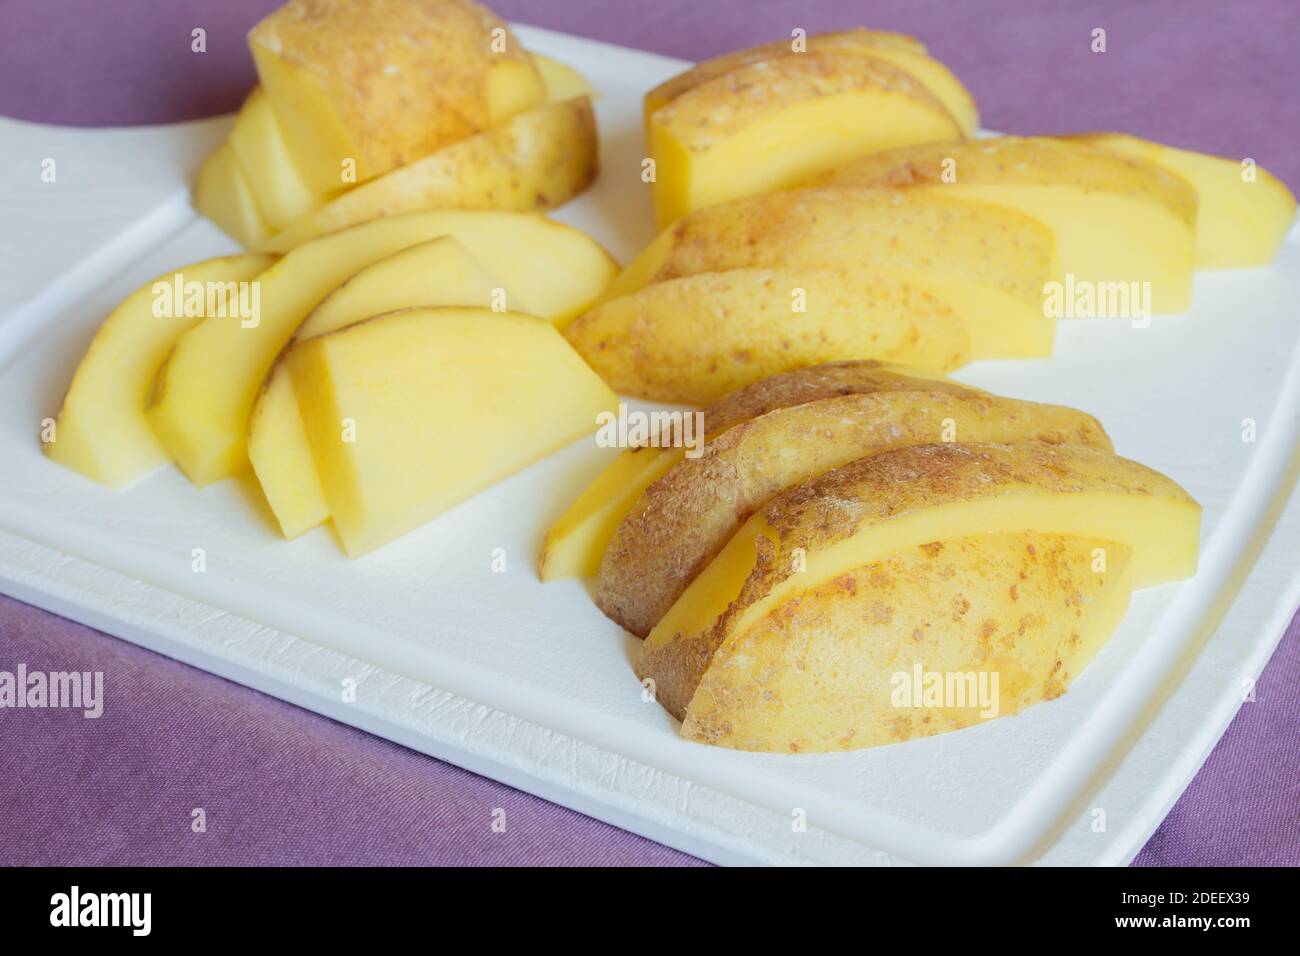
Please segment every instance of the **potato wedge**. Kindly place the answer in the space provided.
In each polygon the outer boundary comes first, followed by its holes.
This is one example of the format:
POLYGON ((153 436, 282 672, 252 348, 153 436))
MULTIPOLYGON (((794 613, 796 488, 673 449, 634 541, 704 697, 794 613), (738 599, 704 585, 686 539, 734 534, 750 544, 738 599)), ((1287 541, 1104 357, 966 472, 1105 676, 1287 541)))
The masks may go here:
POLYGON ((1123 617, 1131 590, 1131 549, 1103 539, 1036 533, 1004 533, 957 538, 906 548, 830 580, 781 605, 746 630, 729 637, 715 653, 683 713, 682 737, 704 743, 754 751, 789 753, 843 751, 894 743, 972 726, 1059 696, 1087 665, 1123 617))
POLYGON ((447 308, 401 310, 300 342, 285 355, 334 524, 349 556, 364 554, 427 521, 445 509, 596 428, 598 414, 614 409, 618 399, 569 347, 551 324, 536 317, 481 309, 447 308), (387 386, 372 387, 379 377, 387 386))
POLYGON ((542 102, 545 94, 540 75, 507 25, 484 7, 469 0, 291 0, 258 23, 247 37, 259 78, 282 124, 296 162, 316 189, 325 193, 344 185, 344 162, 355 162, 355 182, 364 182, 475 133, 491 128, 542 102))
MULTIPOLYGON (((684 457, 681 447, 650 447, 629 448, 613 459, 548 530, 538 557, 538 574, 544 582, 569 577, 596 577, 609 541, 645 490, 684 457)), ((835 396, 924 387, 965 392, 965 387, 944 379, 925 378, 919 370, 884 365, 870 360, 824 364, 770 377, 729 394, 702 411, 704 435, 710 439, 752 418, 778 409, 835 396)))
POLYGON ((196 178, 192 202, 196 209, 244 247, 253 248, 265 242, 272 233, 258 206, 250 185, 231 146, 227 142, 213 152, 203 163, 196 178))
POLYGON ((830 361, 872 359, 943 372, 964 364, 972 354, 966 327, 951 304, 885 272, 853 274, 822 269, 736 269, 724 272, 696 274, 661 282, 601 305, 566 326, 565 335, 582 356, 619 393, 658 401, 701 405, 771 375, 830 361))
MULTIPOLYGON (((331 293, 300 325, 292 341, 300 341, 337 330, 376 315, 411 307, 464 305, 527 310, 449 235, 402 250, 357 273, 331 293)), ((328 505, 319 480, 295 392, 283 361, 275 362, 254 404, 249 421, 248 455, 256 477, 285 538, 293 539, 329 519, 328 505)))
POLYGON ((650 151, 656 167, 652 190, 657 219, 663 227, 699 208, 741 197, 794 186, 808 177, 868 153, 914 143, 961 138, 963 130, 939 99, 911 74, 886 61, 838 50, 787 55, 747 64, 693 87, 653 113, 650 120, 650 151))
POLYGON ((180 335, 201 321, 210 308, 206 291, 212 282, 213 306, 220 313, 236 290, 235 284, 253 279, 275 261, 273 256, 249 253, 203 261, 157 277, 127 297, 110 313, 94 336, 73 377, 55 421, 54 440, 42 445, 47 456, 95 481, 115 489, 125 487, 170 460, 146 418, 145 406, 157 372, 180 335), (172 291, 179 281, 182 287, 196 283, 205 290, 202 309, 189 314, 172 291))
MULTIPOLYGON (((228 137, 229 146, 233 150, 262 217, 270 230, 278 231, 296 221, 324 203, 330 194, 314 189, 297 167, 269 100, 260 87, 256 87, 245 102, 228 137)), ((200 211, 211 218, 216 218, 220 210, 199 207, 200 211)))
POLYGON ((867 456, 914 445, 944 442, 1010 442, 1024 440, 1087 445, 1109 451, 1112 446, 1100 424, 1091 416, 1075 409, 1003 398, 972 388, 934 387, 918 380, 913 388, 832 397, 768 412, 733 428, 709 442, 700 458, 684 458, 646 489, 613 536, 601 562, 594 598, 607 616, 638 636, 647 636, 692 581, 748 518, 771 500, 821 474, 867 456))
POLYGON ((543 211, 559 206, 585 190, 597 175, 598 155, 596 127, 590 99, 579 96, 519 114, 501 126, 469 137, 352 189, 259 244, 266 251, 287 251, 316 236, 384 216, 430 209, 499 209, 524 212, 543 211))
POLYGON ((1254 267, 1271 263, 1296 216, 1296 200, 1286 186, 1266 170, 1238 161, 1169 146, 1121 133, 1095 133, 1064 137, 1152 163, 1187 180, 1197 190, 1196 267, 1204 269, 1254 267))
MULTIPOLYGON (((889 62, 914 76, 948 109, 966 135, 973 135, 978 126, 978 114, 971 95, 946 66, 929 56, 924 44, 912 37, 892 32, 858 28, 847 31, 806 36, 803 52, 841 52, 873 57, 889 62)), ((644 109, 647 125, 655 112, 689 90, 745 66, 789 55, 803 55, 794 50, 792 40, 783 40, 720 56, 700 63, 654 88, 645 96, 644 109)))
POLYGON ((545 317, 559 317, 579 311, 607 283, 615 268, 607 253, 583 233, 540 216, 496 211, 437 211, 384 218, 312 240, 293 250, 258 278, 261 308, 255 324, 250 328, 237 321, 206 319, 181 336, 162 371, 149 411, 150 420, 168 452, 192 481, 202 485, 242 472, 248 465, 247 440, 249 413, 270 367, 302 321, 334 288, 361 269, 401 249, 445 235, 453 236, 492 274, 510 276, 511 287, 545 317))
POLYGON ((1047 137, 1000 137, 962 142, 913 146, 864 157, 807 181, 814 186, 882 187, 945 194, 1002 204, 1043 221, 1055 234, 1056 260, 1054 278, 1092 284, 1150 283, 1152 312, 1181 312, 1190 307, 1191 279, 1195 261, 1197 204, 1195 193, 1186 180, 1155 165, 1082 143, 1047 137))
POLYGON ((684 713, 715 653, 731 634, 740 634, 790 599, 895 552, 924 544, 980 534, 1037 532, 1099 538, 1133 548, 1133 585, 1142 587, 1192 575, 1197 563, 1201 508, 1180 486, 1158 472, 1094 447, 1027 442, 1003 444, 947 444, 914 446, 863 458, 813 479, 777 498, 755 513, 686 589, 646 638, 639 675, 655 678, 659 701, 676 716, 684 713))
POLYGON ((793 191, 749 198, 699 211, 661 234, 618 276, 601 297, 601 305, 670 279, 737 269, 834 270, 869 281, 884 275, 954 310, 966 328, 972 358, 1024 357, 1050 354, 1055 321, 1043 313, 1043 287, 1053 274, 1053 236, 1042 223, 1018 211, 939 193, 831 189, 793 191))

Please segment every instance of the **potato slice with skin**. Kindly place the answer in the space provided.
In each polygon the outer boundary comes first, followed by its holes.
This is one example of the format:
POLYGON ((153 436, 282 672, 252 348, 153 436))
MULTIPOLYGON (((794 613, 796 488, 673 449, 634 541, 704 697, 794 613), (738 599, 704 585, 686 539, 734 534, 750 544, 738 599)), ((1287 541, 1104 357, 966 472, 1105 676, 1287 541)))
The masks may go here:
MULTIPOLYGON (((649 485, 656 481, 685 456, 682 447, 643 447, 624 450, 597 476, 547 532, 538 559, 539 576, 545 581, 569 577, 596 577, 606 549, 621 523, 649 485)), ((944 379, 925 378, 920 371, 866 360, 825 364, 770 377, 729 394, 703 410, 703 432, 709 440, 734 427, 773 410, 835 396, 920 387, 966 391, 965 387, 944 379)))
POLYGON ((830 51, 884 59, 914 76, 948 109, 966 135, 973 135, 978 126, 978 115, 972 96, 946 66, 929 56, 924 45, 912 37, 903 34, 858 28, 854 30, 808 36, 803 51, 795 52, 791 40, 784 40, 725 55, 703 62, 663 83, 646 94, 644 108, 647 125, 655 112, 689 90, 745 66, 782 57, 830 51))
POLYGON ((775 499, 750 518, 682 594, 646 639, 641 674, 656 679, 658 699, 674 714, 683 713, 716 650, 732 633, 741 633, 794 596, 902 549, 978 534, 1035 532, 1103 538, 1133 548, 1133 586, 1143 587, 1192 575, 1197 565, 1201 508, 1177 483, 1150 469, 1097 448, 1019 441, 1015 443, 918 445, 863 458, 811 480, 775 499))
POLYGON ((493 275, 510 275, 511 288, 548 319, 578 312, 608 281, 616 268, 606 252, 582 232, 536 215, 491 211, 436 211, 384 218, 325 236, 294 249, 258 278, 261 311, 255 327, 245 328, 235 321, 206 319, 182 336, 159 376, 159 385, 149 411, 150 419, 169 453, 191 480, 200 486, 241 472, 248 466, 247 437, 249 415, 261 385, 277 356, 309 312, 348 276, 397 251, 445 235, 453 236, 493 275))
MULTIPOLYGON (((376 315, 410 307, 455 305, 492 307, 500 292, 501 305, 524 311, 524 307, 453 238, 446 236, 399 251, 354 275, 317 306, 295 333, 294 342, 328 333, 376 315)), ((268 375, 250 416, 248 446, 250 462, 285 538, 293 539, 329 519, 329 512, 287 368, 279 360, 268 375)))
POLYGON ((1243 162, 1173 147, 1121 133, 1093 133, 1064 137, 1068 141, 1081 142, 1149 162, 1186 179, 1196 191, 1198 202, 1196 237, 1196 268, 1205 269, 1253 267, 1271 263, 1295 219, 1297 201, 1285 185, 1261 167, 1253 169, 1255 179, 1246 179, 1243 162))
MULTIPOLYGON (((699 63, 663 82, 645 95, 644 107, 647 120, 657 110, 700 84, 717 78, 738 68, 793 52, 792 39, 786 39, 724 54, 699 63)), ((879 47, 894 46, 922 54, 927 53, 924 43, 908 35, 894 32, 856 28, 851 30, 806 36, 806 51, 870 52, 879 47)))
POLYGON ((1049 355, 1055 322, 1043 311, 1043 287, 1053 274, 1053 236, 1042 223, 1018 211, 935 192, 916 194, 890 190, 797 190, 750 198, 701 210, 662 233, 605 289, 600 304, 628 295, 648 285, 683 276, 745 268, 828 269, 870 277, 886 274, 950 303, 960 302, 958 313, 967 330, 972 358, 1049 355))
POLYGON ((656 166, 652 190, 658 223, 665 226, 699 208, 740 197, 791 187, 811 176, 867 153, 914 143, 961 138, 961 127, 940 101, 912 75, 885 61, 837 52, 810 52, 747 65, 691 89, 654 113, 650 122, 650 150, 656 166))
POLYGON ((271 230, 258 206, 250 185, 231 146, 227 142, 213 152, 203 163, 195 181, 193 203, 196 209, 211 220, 226 233, 246 248, 254 248, 265 242, 271 236, 271 230))
POLYGON ((1075 409, 1002 398, 971 388, 933 388, 919 382, 914 390, 893 390, 828 398, 770 412, 734 427, 708 444, 701 457, 681 460, 644 492, 615 533, 604 555, 596 584, 595 600, 608 617, 640 637, 648 634, 692 581, 753 513, 777 496, 821 474, 867 456, 914 445, 947 441, 1002 442, 1025 440, 1086 445, 1109 451, 1112 446, 1100 424, 1091 416, 1075 409))
POLYGON ((966 328, 947 302, 885 272, 859 276, 825 270, 738 269, 726 272, 694 275, 658 283, 602 305, 566 326, 565 335, 578 351, 617 392, 651 400, 700 405, 773 374, 834 360, 875 359, 945 372, 966 362, 971 352, 966 328))
POLYGON ((342 163, 355 160, 356 182, 363 182, 480 131, 491 128, 542 102, 545 92, 537 71, 505 23, 484 7, 469 0, 291 0, 258 23, 247 37, 261 82, 281 118, 296 161, 317 189, 328 192, 342 185, 342 163))
POLYGON ((54 440, 42 446, 49 458, 111 488, 123 488, 169 461, 166 450, 155 435, 145 415, 146 402, 157 372, 179 336, 202 320, 203 315, 157 314, 161 283, 173 288, 178 278, 182 283, 219 284, 221 299, 228 302, 229 284, 251 280, 274 262, 274 256, 249 253, 203 261, 157 277, 124 299, 103 322, 78 366, 55 421, 54 440))
POLYGON ((269 251, 287 251, 316 236, 380 217, 426 209, 500 209, 523 212, 544 211, 563 204, 586 189, 596 177, 598 164, 596 127, 590 99, 578 97, 522 113, 500 127, 479 133, 363 184, 329 202, 259 245, 269 251))
POLYGON ((618 400, 544 319, 483 309, 406 309, 298 343, 285 355, 334 523, 349 556, 364 554, 423 523, 449 507, 596 428, 598 413, 612 411, 618 400), (372 386, 380 378, 385 388, 372 386))
POLYGON ((851 750, 904 741, 972 726, 1060 696, 1096 654, 1125 614, 1131 590, 1131 549, 1102 539, 1046 534, 1006 533, 959 538, 910 547, 837 577, 780 606, 743 633, 732 636, 717 650, 683 713, 682 736, 690 740, 751 751, 801 753, 851 750), (926 682, 937 677, 952 695, 926 699, 926 682), (1098 552, 1105 554, 1104 571, 1095 559, 1098 552))
MULTIPOLYGON (((298 168, 290 153, 278 120, 264 92, 258 87, 253 90, 240 111, 228 138, 229 146, 234 152, 263 219, 271 230, 281 230, 325 202, 328 194, 313 189, 298 168)), ((207 209, 200 209, 207 215, 212 215, 207 209)))
POLYGON ((867 156, 809 180, 807 184, 822 187, 881 187, 955 195, 1004 205, 1039 219, 1054 231, 1055 241, 1054 278, 1063 282, 1068 274, 1089 284, 1150 282, 1153 312, 1180 312, 1189 308, 1196 241, 1196 194, 1185 179, 1149 163, 1085 144, 1047 137, 1002 137, 961 142, 911 146, 867 156), (945 181, 945 170, 951 168, 956 181, 945 181))

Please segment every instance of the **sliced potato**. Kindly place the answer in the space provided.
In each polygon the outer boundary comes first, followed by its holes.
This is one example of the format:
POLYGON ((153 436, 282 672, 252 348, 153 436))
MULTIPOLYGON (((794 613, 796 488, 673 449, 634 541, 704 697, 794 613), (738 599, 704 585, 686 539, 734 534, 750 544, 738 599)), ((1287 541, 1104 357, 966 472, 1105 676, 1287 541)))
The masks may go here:
POLYGON ((54 440, 43 445, 46 456, 112 489, 125 487, 170 460, 145 416, 146 402, 156 375, 177 339, 206 316, 209 305, 206 290, 212 282, 214 308, 226 311, 232 294, 238 294, 235 284, 253 279, 275 261, 273 255, 243 254, 199 262, 155 278, 122 301, 103 322, 79 364, 55 420, 54 440), (173 292, 177 283, 199 285, 205 289, 203 310, 188 314, 173 292))
MULTIPOLYGON (((624 450, 600 473, 547 532, 538 559, 539 576, 545 581, 571 577, 596 577, 606 549, 620 524, 650 485, 682 459, 684 451, 681 447, 643 447, 624 450)), ((823 364, 767 378, 727 395, 702 411, 704 434, 710 438, 755 417, 777 409, 835 396, 920 387, 965 391, 965 387, 943 379, 923 378, 916 369, 887 366, 869 360, 823 364)))
POLYGON ((397 251, 445 235, 453 236, 494 275, 510 275, 511 287, 545 317, 561 317, 581 310, 608 281, 615 268, 605 251, 583 233, 540 216, 494 211, 438 211, 383 218, 313 240, 293 250, 258 278, 261 311, 254 326, 218 319, 204 320, 182 336, 162 371, 149 413, 153 426, 175 461, 195 484, 203 485, 243 471, 248 465, 247 438, 249 415, 260 387, 279 353, 305 317, 334 288, 361 269, 397 251))
POLYGON ((847 31, 807 36, 801 53, 795 51, 791 40, 779 41, 724 55, 703 62, 661 84, 646 94, 644 104, 647 128, 651 115, 689 90, 745 66, 782 57, 824 52, 852 53, 885 60, 915 77, 948 109, 966 135, 972 135, 978 127, 978 116, 972 96, 946 66, 929 56, 924 45, 912 37, 897 33, 859 28, 847 31))
MULTIPOLYGON (((699 211, 659 235, 606 289, 596 310, 566 332, 606 375, 627 375, 614 386, 667 400, 705 401, 752 378, 738 375, 726 383, 721 379, 731 368, 766 362, 768 371, 797 364, 778 347, 775 353, 747 351, 744 313, 733 329, 725 318, 728 309, 743 313, 735 299, 709 297, 721 293, 710 286, 734 282, 726 294, 766 297, 774 310, 784 294, 787 334, 798 332, 806 316, 794 313, 795 288, 893 288, 894 312, 924 313, 931 327, 939 314, 954 316, 965 329, 964 358, 942 339, 912 341, 908 355, 896 350, 906 340, 880 331, 885 323, 865 307, 858 310, 879 337, 869 349, 849 353, 823 348, 822 359, 873 356, 942 370, 965 358, 1020 357, 1050 354, 1055 321, 1043 312, 1043 288, 1052 275, 1053 238, 1046 226, 1018 211, 937 193, 834 189, 793 191, 749 198, 699 211), (716 344, 727 353, 715 381, 699 383, 679 378, 667 385, 675 400, 651 380, 669 370, 636 361, 634 350, 615 336, 598 335, 604 327, 620 330, 636 318, 635 339, 653 339, 661 322, 670 341, 673 329, 685 323, 665 308, 703 311, 736 341, 719 336, 716 344), (759 273, 733 274, 736 270, 780 270, 781 283, 753 288, 759 273), (722 276, 671 285, 670 280, 712 273, 722 276), (828 271, 843 273, 842 280, 829 279, 828 271)), ((823 293, 821 301, 853 305, 848 296, 823 293)), ((891 319, 892 328, 906 329, 910 324, 891 319)), ((710 343, 695 341, 696 350, 710 343)))
MULTIPOLYGON (((409 307, 455 305, 492 307, 495 300, 524 312, 524 308, 455 239, 445 236, 402 250, 359 272, 331 293, 298 327, 294 342, 325 334, 377 315, 409 307)), ((293 539, 329 519, 328 505, 316 471, 300 410, 284 362, 274 364, 255 403, 249 421, 248 452, 252 467, 285 538, 293 539)))
POLYGON ((726 272, 697 274, 661 282, 605 303, 566 326, 565 335, 584 358, 617 392, 658 401, 702 405, 767 376, 829 361, 870 358, 944 372, 967 362, 971 351, 966 327, 948 302, 886 272, 845 273, 827 270, 736 269, 726 272))
POLYGON ((1113 133, 1092 133, 1067 138, 1149 162, 1186 179, 1197 193, 1196 268, 1211 269, 1261 266, 1272 262, 1295 219, 1296 200, 1286 186, 1263 168, 1254 166, 1247 173, 1246 162, 1180 149, 1125 134, 1113 133))
POLYGON ((598 160, 596 128, 590 100, 579 96, 520 114, 498 128, 476 134, 350 190, 260 244, 268 251, 287 251, 316 236, 381 217, 427 209, 500 209, 525 212, 544 211, 562 204, 586 189, 596 177, 598 160))
POLYGON ((883 187, 963 197, 1004 205, 1041 220, 1054 231, 1056 252, 1055 279, 1094 284, 1149 282, 1153 312, 1181 312, 1190 307, 1191 279, 1195 260, 1197 196, 1185 179, 1155 165, 1082 143, 1047 137, 1000 137, 962 142, 918 145, 866 156, 808 181, 817 186, 883 187))
POLYGON ((743 632, 728 637, 711 659, 683 714, 682 737, 705 743, 753 751, 799 753, 851 750, 904 741, 972 726, 1060 696, 1086 666, 1124 616, 1131 590, 1131 549, 1103 539, 1039 533, 1001 533, 950 539, 906 548, 833 578, 776 608, 743 632))
MULTIPOLYGON (((314 189, 296 165, 269 100, 258 86, 245 102, 228 137, 229 146, 234 152, 258 207, 269 229, 279 231, 325 202, 328 194, 314 189)), ((211 210, 200 207, 200 211, 212 218, 221 210, 211 210)))
POLYGON ((640 674, 656 679, 658 698, 673 714, 683 714, 716 651, 732 634, 740 634, 792 598, 890 554, 927 543, 984 534, 1037 532, 1100 538, 1133 548, 1133 586, 1142 587, 1192 575, 1197 563, 1201 507, 1172 480, 1144 466, 1089 446, 1019 442, 1006 444, 953 444, 919 445, 862 458, 790 490, 753 515, 691 583, 647 637, 640 674))
POLYGON ((248 38, 261 83, 283 124, 294 158, 317 190, 328 192, 344 186, 343 163, 355 162, 356 182, 363 182, 422 157, 474 133, 491 128, 541 103, 545 94, 540 75, 507 25, 484 7, 469 0, 291 0, 255 25, 248 38))
POLYGON ((811 176, 867 153, 913 143, 961 138, 962 129, 940 100, 909 73, 882 60, 832 50, 784 56, 745 65, 691 88, 650 116, 650 150, 656 167, 652 190, 657 218, 662 227, 700 208, 736 198, 793 186, 811 176))
POLYGON ((598 414, 612 411, 618 400, 544 319, 481 308, 406 309, 299 342, 285 355, 334 524, 349 556, 364 554, 427 521, 445 509, 596 428, 598 414), (372 387, 377 378, 387 383, 385 388, 372 387))
POLYGON ((226 142, 204 161, 197 176, 194 188, 193 203, 196 209, 211 220, 226 233, 246 248, 253 248, 263 243, 271 234, 271 228, 263 217, 248 181, 231 146, 226 142))
POLYGON ((702 569, 717 555, 745 521, 773 498, 825 472, 864 457, 912 445, 944 442, 1007 442, 1025 440, 1088 445, 1110 451, 1111 444, 1100 424, 1091 416, 1075 409, 1002 398, 971 388, 935 387, 919 380, 913 387, 833 397, 768 412, 733 428, 708 443, 702 456, 683 459, 647 488, 615 532, 604 555, 597 580, 595 601, 609 617, 639 637, 648 634, 702 569))

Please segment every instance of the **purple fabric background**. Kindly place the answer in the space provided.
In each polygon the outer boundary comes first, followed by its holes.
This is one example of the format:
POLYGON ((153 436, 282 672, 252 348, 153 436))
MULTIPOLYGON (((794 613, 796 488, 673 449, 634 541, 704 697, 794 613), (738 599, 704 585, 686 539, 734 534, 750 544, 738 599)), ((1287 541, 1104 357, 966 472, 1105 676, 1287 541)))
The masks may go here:
MULTIPOLYGON (((0 669, 104 671, 107 713, 97 721, 66 711, 0 710, 0 864, 330 864, 693 864, 688 856, 7 599, 0 597, 0 669), (191 832, 191 810, 206 810, 207 832, 191 832), (490 828, 495 808, 506 811, 505 833, 490 828)), ((1109 0, 1105 2, 837 2, 833 0, 497 0, 493 8, 511 19, 693 60, 787 35, 796 25, 811 32, 860 24, 909 32, 923 39, 972 88, 987 127, 1015 133, 1115 128, 1230 156, 1252 156, 1300 191, 1300 57, 1300 4, 1287 0, 1219 4, 1109 0), (1108 53, 1089 53, 1090 30, 1107 29, 1108 53)), ((84 0, 0 0, 0 115, 83 126, 167 122, 232 110, 251 86, 253 72, 241 37, 275 0, 84 0), (207 29, 208 54, 190 53, 190 30, 207 29)), ((1244 706, 1196 778, 1139 856, 1138 864, 1300 864, 1300 620, 1298 614, 1258 684, 1256 702, 1244 706)))

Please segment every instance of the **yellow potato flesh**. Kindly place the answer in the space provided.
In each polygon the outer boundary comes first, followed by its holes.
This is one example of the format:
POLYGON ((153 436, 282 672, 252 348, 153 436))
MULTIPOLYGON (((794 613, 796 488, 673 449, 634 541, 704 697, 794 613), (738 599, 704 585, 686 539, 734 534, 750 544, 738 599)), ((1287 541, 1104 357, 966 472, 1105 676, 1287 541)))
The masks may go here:
POLYGON ((561 204, 586 188, 597 174, 597 147, 595 122, 589 99, 577 97, 525 112, 498 127, 469 137, 361 185, 323 205, 263 242, 260 248, 272 251, 287 251, 314 237, 379 217, 427 209, 502 209, 514 211, 541 211, 561 204))
POLYGON ((682 736, 705 743, 755 751, 793 753, 842 751, 893 743, 974 726, 1060 696, 1096 654, 1125 614, 1131 591, 1131 549, 1104 539, 1009 532, 952 539, 899 551, 811 590, 726 641, 712 659, 683 716, 682 736), (942 680, 929 700, 916 678, 942 680), (1097 562, 1097 553, 1105 554, 1104 570, 1097 562))
POLYGON ((216 150, 203 163, 195 182, 193 201, 195 208, 214 222, 225 232, 246 248, 259 247, 271 234, 271 228, 263 217, 248 181, 231 146, 227 143, 216 150))
POLYGON ((335 526, 349 555, 361 555, 428 521, 447 508, 596 428, 596 416, 617 406, 617 398, 566 344, 551 324, 535 317, 484 310, 448 308, 403 310, 296 344, 286 356, 314 457, 335 526))
POLYGON ((146 402, 158 371, 178 337, 202 320, 202 315, 155 314, 155 305, 160 302, 159 282, 173 289, 178 275, 184 283, 220 283, 217 308, 229 299, 226 284, 251 280, 275 260, 271 255, 244 254, 199 262, 156 278, 125 298, 102 323, 75 372, 56 419, 55 440, 42 446, 50 458, 112 488, 122 488, 170 460, 145 416, 146 402))
POLYGON ((249 414, 262 383, 277 356, 307 314, 348 277, 398 250, 445 235, 454 237, 493 274, 510 276, 511 289, 547 318, 576 313, 601 290, 614 272, 613 263, 602 249, 583 233, 538 216, 494 211, 439 211, 384 218, 313 240, 293 250, 258 278, 261 311, 255 326, 246 328, 238 321, 207 319, 183 335, 161 373, 159 391, 149 412, 151 422, 170 454, 190 479, 200 486, 242 472, 248 465, 247 438, 249 414))
POLYGON ((811 175, 864 154, 913 143, 952 138, 961 134, 952 117, 940 108, 921 104, 905 93, 869 88, 810 100, 771 110, 733 135, 697 152, 683 143, 670 124, 652 119, 652 155, 656 163, 653 193, 657 221, 662 228, 699 208, 737 198, 794 186, 811 175))
POLYGON ((941 190, 952 189, 971 198, 1015 208, 1039 219, 1056 232, 1056 274, 1062 281, 1069 274, 1077 281, 1099 284, 1116 283, 1150 283, 1151 307, 1155 313, 1185 312, 1190 308, 1195 232, 1160 205, 1122 194, 1101 194, 1067 186, 957 185, 932 188, 941 190))
POLYGON ((542 102, 544 92, 539 75, 505 24, 481 6, 459 0, 373 0, 365 5, 342 0, 292 0, 255 25, 248 38, 259 78, 282 123, 295 160, 316 190, 328 192, 347 184, 344 163, 355 163, 355 182, 363 182, 505 120, 542 102))
POLYGON ((1206 269, 1253 267, 1270 264, 1295 219, 1296 201, 1286 186, 1265 170, 1256 166, 1253 179, 1247 178, 1242 162, 1172 147, 1122 134, 1087 134, 1073 138, 1125 155, 1151 162, 1185 178, 1196 190, 1198 201, 1196 240, 1196 267, 1206 269))
MULTIPOLYGON (((325 201, 328 194, 314 190, 299 170, 290 153, 278 121, 264 92, 258 87, 253 91, 238 115, 228 139, 263 218, 270 230, 280 230, 307 214, 325 201)), ((211 212, 199 209, 211 217, 211 212)))
MULTIPOLYGON (((329 295, 304 321, 293 338, 298 341, 334 331, 370 317, 408 307, 457 305, 491 307, 498 291, 511 307, 524 312, 523 303, 513 302, 503 286, 450 237, 443 237, 400 251, 359 272, 329 295)), ((298 403, 283 362, 275 363, 250 415, 248 453, 255 475, 285 537, 292 539, 329 519, 329 509, 315 467, 298 403)))
POLYGON ((546 534, 538 560, 539 577, 544 581, 573 577, 594 577, 598 572, 605 548, 626 515, 647 487, 666 473, 685 454, 681 448, 641 448, 626 450, 617 457, 593 480, 546 534))
POLYGON ((571 66, 537 53, 530 53, 529 56, 543 83, 546 103, 553 104, 584 96, 595 98, 596 93, 582 74, 571 66))
MULTIPOLYGON (((1138 588, 1191 576, 1197 565, 1201 509, 1179 486, 1157 473, 1104 451, 1078 446, 1024 442, 1005 445, 924 445, 862 459, 779 498, 751 517, 693 581, 647 638, 647 654, 680 642, 682 659, 701 661, 729 634, 740 633, 793 596, 902 549, 971 535, 1029 531, 1107 539, 1133 548, 1133 583, 1138 588), (767 520, 792 502, 807 504, 825 484, 827 499, 854 501, 839 514, 843 520, 833 534, 815 507, 808 511, 810 524, 783 534, 767 520)), ((684 692, 687 681, 665 688, 669 699, 684 692)))

